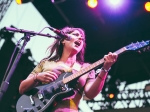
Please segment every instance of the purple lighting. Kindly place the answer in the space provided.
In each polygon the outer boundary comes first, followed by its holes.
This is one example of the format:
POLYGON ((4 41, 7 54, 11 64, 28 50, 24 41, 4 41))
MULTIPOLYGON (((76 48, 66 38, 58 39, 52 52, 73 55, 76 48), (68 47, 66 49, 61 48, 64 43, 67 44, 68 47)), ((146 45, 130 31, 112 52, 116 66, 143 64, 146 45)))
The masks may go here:
POLYGON ((110 7, 114 8, 118 8, 124 4, 124 0, 105 0, 106 4, 110 7))
POLYGON ((109 0, 108 3, 109 1, 110 5, 117 6, 122 4, 122 0, 109 0))
POLYGON ((101 7, 107 12, 109 12, 119 14, 119 13, 123 14, 123 12, 127 12, 128 10, 128 8, 130 4, 129 5, 130 1, 131 0, 102 0, 101 3, 101 7))

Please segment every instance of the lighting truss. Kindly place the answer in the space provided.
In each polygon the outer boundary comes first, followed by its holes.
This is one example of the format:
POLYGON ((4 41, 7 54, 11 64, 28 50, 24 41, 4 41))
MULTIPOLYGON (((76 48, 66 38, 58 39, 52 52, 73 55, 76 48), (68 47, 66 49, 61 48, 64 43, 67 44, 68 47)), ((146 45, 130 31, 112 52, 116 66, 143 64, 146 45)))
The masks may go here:
POLYGON ((0 21, 1 21, 9 7, 13 0, 0 0, 0 21))
POLYGON ((142 89, 137 89, 139 90, 125 90, 118 93, 115 99, 111 100, 112 99, 107 99, 106 101, 105 95, 102 95, 102 96, 101 100, 90 100, 86 101, 88 106, 93 110, 98 110, 113 109, 119 109, 123 108, 121 109, 134 108, 139 108, 146 107, 150 106, 150 91, 146 91, 142 89))

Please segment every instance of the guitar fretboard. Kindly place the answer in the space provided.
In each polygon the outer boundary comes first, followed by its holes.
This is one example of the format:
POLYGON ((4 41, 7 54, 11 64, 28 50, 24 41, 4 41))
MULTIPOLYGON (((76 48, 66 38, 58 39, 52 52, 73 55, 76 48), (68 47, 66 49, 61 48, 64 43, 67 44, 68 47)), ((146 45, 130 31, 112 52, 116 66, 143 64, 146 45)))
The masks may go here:
MULTIPOLYGON (((104 58, 103 58, 99 60, 85 68, 82 69, 78 72, 67 77, 63 79, 63 83, 65 84, 73 80, 74 79, 78 78, 79 76, 83 75, 92 70, 100 65, 104 63, 104 58)), ((113 53, 119 54, 127 50, 126 47, 124 47, 120 49, 113 53)))

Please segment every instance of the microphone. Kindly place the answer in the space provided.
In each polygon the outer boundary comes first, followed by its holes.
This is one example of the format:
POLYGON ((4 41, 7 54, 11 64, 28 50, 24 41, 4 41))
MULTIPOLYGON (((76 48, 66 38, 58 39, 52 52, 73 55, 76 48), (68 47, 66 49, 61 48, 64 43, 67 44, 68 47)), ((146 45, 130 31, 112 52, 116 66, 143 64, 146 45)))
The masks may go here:
POLYGON ((57 38, 61 39, 62 38, 69 41, 71 40, 71 37, 67 35, 62 31, 54 28, 52 27, 48 27, 49 29, 56 33, 59 37, 57 38))

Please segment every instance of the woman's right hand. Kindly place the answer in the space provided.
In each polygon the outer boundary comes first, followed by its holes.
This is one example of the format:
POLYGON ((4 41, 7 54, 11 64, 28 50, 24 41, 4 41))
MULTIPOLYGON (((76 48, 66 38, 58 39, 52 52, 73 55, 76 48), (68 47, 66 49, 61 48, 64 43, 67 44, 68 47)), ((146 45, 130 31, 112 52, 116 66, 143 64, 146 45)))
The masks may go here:
POLYGON ((64 72, 63 67, 62 66, 58 66, 58 67, 52 70, 53 71, 48 71, 42 72, 37 74, 36 79, 41 82, 49 83, 55 81, 59 76, 60 75, 64 72))

